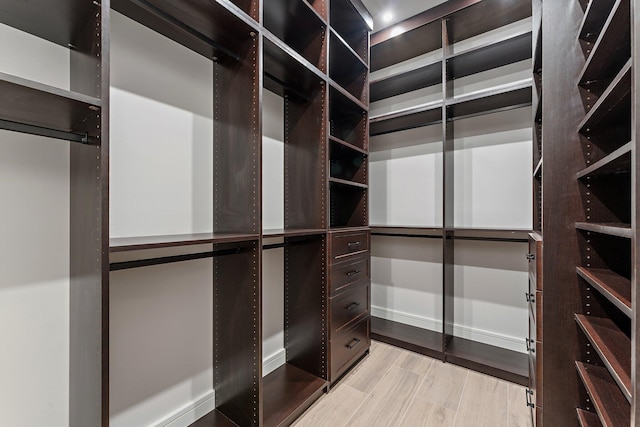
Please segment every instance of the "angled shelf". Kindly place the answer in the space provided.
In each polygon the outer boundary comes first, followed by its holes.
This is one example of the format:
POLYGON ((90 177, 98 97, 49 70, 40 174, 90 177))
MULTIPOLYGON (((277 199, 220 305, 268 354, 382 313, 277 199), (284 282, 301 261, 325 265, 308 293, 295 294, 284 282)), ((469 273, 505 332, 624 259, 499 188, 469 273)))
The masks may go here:
POLYGON ((199 419, 193 423, 188 426, 190 427, 238 427, 237 424, 232 421, 219 411, 219 410, 215 409, 213 411, 199 419))
POLYGON ((579 126, 580 133, 587 133, 597 127, 599 128, 619 119, 623 115, 624 111, 628 111, 631 100, 631 70, 632 62, 630 58, 611 82, 586 115, 579 126))
POLYGON ((448 116, 448 120, 452 120, 471 117, 519 108, 530 105, 532 101, 532 79, 529 78, 484 90, 481 90, 463 95, 457 96, 447 101, 448 116))
POLYGON ((67 91, 0 72, 0 91, 3 95, 0 99, 0 128, 10 130, 84 143, 98 143, 100 134, 99 117, 102 103, 100 99, 91 97, 77 92, 67 91))
POLYGON ((576 222, 575 225, 576 229, 591 232, 612 236, 625 238, 630 239, 633 237, 633 232, 631 228, 630 224, 608 223, 594 223, 576 222))
POLYGON ((596 351, 625 396, 628 401, 631 402, 631 340, 616 325, 613 321, 607 318, 601 318, 592 316, 576 315, 575 316, 576 321, 596 351))
POLYGON ((377 101, 405 93, 433 86, 442 83, 442 60, 437 61, 402 73, 372 81, 370 84, 370 101, 373 102, 377 101))
POLYGON ((459 78, 518 62, 532 57, 532 35, 531 31, 523 32, 492 42, 458 53, 447 59, 448 66, 451 74, 451 78, 459 78))
POLYGON ((376 317, 371 317, 371 332, 372 338, 382 342, 435 358, 442 358, 442 333, 420 328, 413 326, 376 317))
POLYGON ((577 408, 577 415, 580 427, 601 427, 602 425, 597 414, 593 412, 587 411, 577 408))
POLYGON ((610 270, 604 269, 577 267, 576 270, 578 275, 591 285, 622 312, 630 318, 632 317, 631 294, 631 280, 610 270))
POLYGON ((592 164, 576 174, 578 179, 594 176, 607 175, 613 175, 626 173, 630 173, 631 161, 632 142, 629 142, 608 155, 592 164))
POLYGON ((580 84, 586 84, 596 81, 609 79, 613 77, 627 61, 630 57, 630 8, 629 1, 625 0, 617 0, 604 26, 591 50, 580 76, 578 80, 580 84))
POLYGON ((355 55, 351 49, 331 30, 330 39, 329 72, 329 77, 356 99, 364 104, 368 103, 368 68, 367 64, 363 62, 361 58, 355 55))
POLYGON ((602 30, 603 27, 611 10, 613 3, 611 0, 589 0, 579 31, 579 38, 588 42, 594 42, 602 30))
POLYGON ((373 225, 371 227, 371 235, 386 236, 428 238, 443 238, 443 228, 437 227, 421 227, 399 226, 373 225))
POLYGON ((259 239, 259 236, 254 234, 228 233, 199 233, 195 234, 172 235, 156 236, 150 236, 119 238, 110 238, 110 251, 111 253, 175 247, 179 247, 208 244, 246 242, 259 239))
POLYGON ((158 0, 114 0, 110 3, 113 9, 149 28, 206 57, 216 61, 229 60, 236 61, 240 60, 240 53, 248 42, 257 35, 258 29, 257 23, 244 13, 234 4, 226 0, 214 0, 206 2, 192 0, 177 2, 166 2, 158 0))
POLYGON ((363 15, 350 0, 332 0, 330 10, 330 24, 340 37, 359 58, 366 64, 369 60, 369 32, 372 26, 370 23, 371 17, 367 15, 363 15))
POLYGON ((368 155, 368 151, 360 147, 354 145, 343 140, 332 135, 330 135, 329 138, 330 144, 335 144, 340 145, 351 150, 358 152, 364 155, 368 155))
POLYGON ((528 385, 529 367, 529 354, 518 352, 458 337, 452 335, 449 342, 446 346, 446 360, 469 369, 477 370, 508 381, 523 385, 528 385))
POLYGON ((325 21, 308 2, 296 0, 266 0, 263 7, 264 13, 264 27, 270 32, 321 71, 326 73, 327 31, 327 25, 325 21))
POLYGON ((613 427, 630 425, 630 406, 617 385, 614 381, 606 368, 578 362, 576 362, 576 367, 580 377, 595 407, 601 422, 604 427, 613 427))
POLYGON ((442 101, 438 100, 417 106, 397 111, 392 113, 371 117, 370 122, 370 135, 373 136, 437 124, 442 122, 442 101))
POLYGON ((285 426, 289 425, 323 394, 327 386, 327 382, 291 364, 287 363, 263 378, 264 414, 264 427, 271 427, 285 426))
POLYGON ((8 0, 0 3, 0 22, 23 31, 67 48, 73 46, 78 39, 79 34, 83 31, 86 23, 94 13, 100 10, 100 6, 86 0, 62 0, 54 2, 47 0, 34 0, 26 2, 19 0, 8 0))

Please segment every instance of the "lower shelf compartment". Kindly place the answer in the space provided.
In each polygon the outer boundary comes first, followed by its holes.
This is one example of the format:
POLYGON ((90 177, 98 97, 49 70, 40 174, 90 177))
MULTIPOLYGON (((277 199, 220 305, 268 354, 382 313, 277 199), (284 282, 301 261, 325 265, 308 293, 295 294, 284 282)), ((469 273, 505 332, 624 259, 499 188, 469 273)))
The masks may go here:
POLYGON ((190 427, 237 427, 237 425, 219 411, 216 408, 215 410, 206 415, 198 420, 191 424, 190 427))
POLYGON ((577 409, 577 414, 580 426, 583 427, 601 427, 602 425, 597 414, 592 412, 586 411, 581 409, 577 409))
POLYGON ((526 353, 522 353, 486 344, 457 337, 451 337, 446 350, 446 361, 452 363, 489 375, 522 385, 527 387, 529 379, 529 355, 526 353))
POLYGON ((438 332, 428 330, 376 317, 371 317, 371 338, 376 340, 435 358, 442 358, 442 334, 438 332))
POLYGON ((288 426, 324 393, 327 387, 326 381, 292 365, 287 363, 266 376, 263 380, 264 427, 288 426))

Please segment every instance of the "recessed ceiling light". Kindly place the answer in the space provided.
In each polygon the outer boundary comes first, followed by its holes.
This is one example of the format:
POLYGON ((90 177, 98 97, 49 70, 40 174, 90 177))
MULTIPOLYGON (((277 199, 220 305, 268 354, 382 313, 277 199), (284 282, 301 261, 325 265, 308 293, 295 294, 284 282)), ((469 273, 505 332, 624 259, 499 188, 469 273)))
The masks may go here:
POLYGON ((382 18, 383 22, 390 22, 393 18, 394 16, 392 12, 391 11, 387 11, 383 13, 382 18))

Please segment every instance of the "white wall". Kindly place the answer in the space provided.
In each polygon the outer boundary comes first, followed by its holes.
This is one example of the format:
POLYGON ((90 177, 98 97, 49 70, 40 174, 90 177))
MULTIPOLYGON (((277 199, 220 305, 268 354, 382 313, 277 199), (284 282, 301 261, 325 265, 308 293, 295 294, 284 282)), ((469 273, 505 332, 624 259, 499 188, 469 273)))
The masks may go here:
MULTIPOLYGON (((0 131, 0 197, 3 201, 0 212, 0 341, 4 343, 0 355, 0 426, 41 426, 64 427, 68 425, 69 351, 69 143, 36 136, 0 131)), ((69 50, 0 24, 0 71, 69 90, 69 50)))

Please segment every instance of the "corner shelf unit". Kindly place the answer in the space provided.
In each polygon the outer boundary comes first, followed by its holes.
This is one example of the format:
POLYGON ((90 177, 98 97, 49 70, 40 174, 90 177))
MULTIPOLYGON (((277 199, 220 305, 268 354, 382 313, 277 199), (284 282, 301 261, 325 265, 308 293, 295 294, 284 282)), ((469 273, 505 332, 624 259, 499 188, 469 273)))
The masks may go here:
POLYGON ((445 227, 397 227, 385 224, 372 224, 372 235, 442 240, 444 257, 443 297, 444 325, 442 331, 431 331, 380 318, 372 318, 372 336, 376 339, 525 385, 529 375, 528 354, 487 345, 453 335, 453 249, 455 240, 477 240, 489 242, 527 242, 528 230, 486 229, 466 229, 453 227, 453 122, 462 119, 531 106, 533 79, 529 78, 490 88, 454 96, 452 89, 455 80, 532 58, 533 31, 521 31, 454 53, 454 44, 530 17, 532 12, 530 3, 525 1, 479 0, 473 1, 451 0, 371 35, 371 71, 377 71, 425 54, 433 53, 417 68, 370 81, 371 101, 378 101, 438 85, 442 87, 442 97, 438 100, 370 117, 369 135, 373 137, 426 126, 441 125, 443 138, 443 160, 446 170, 443 183, 445 227))
MULTIPOLYGON (((109 272, 208 258, 213 259, 213 379, 217 409, 191 424, 195 426, 288 426, 330 386, 331 339, 349 339, 352 329, 333 336, 328 277, 333 273, 329 257, 332 241, 338 242, 344 233, 368 234, 367 196, 369 36, 372 20, 360 0, 215 0, 207 1, 115 0, 98 2, 66 0, 56 2, 8 0, 0 4, 0 22, 69 49, 71 58, 70 89, 64 90, 0 72, 0 128, 70 141, 71 264, 70 269, 70 427, 109 426, 109 272), (109 162, 110 18, 113 10, 211 61, 213 68, 213 204, 211 232, 195 234, 111 237, 109 231, 109 162), (285 220, 283 230, 262 230, 261 160, 263 89, 283 97, 285 104, 285 220), (285 337, 286 363, 263 378, 261 251, 284 247, 285 337)), ((363 341, 357 350, 359 358, 369 350, 369 307, 368 303, 353 326, 363 341)), ((344 359, 343 373, 360 359, 344 359)), ((368 251, 360 251, 357 260, 368 260, 368 251)), ((361 280, 357 286, 368 290, 368 280, 361 280)))

